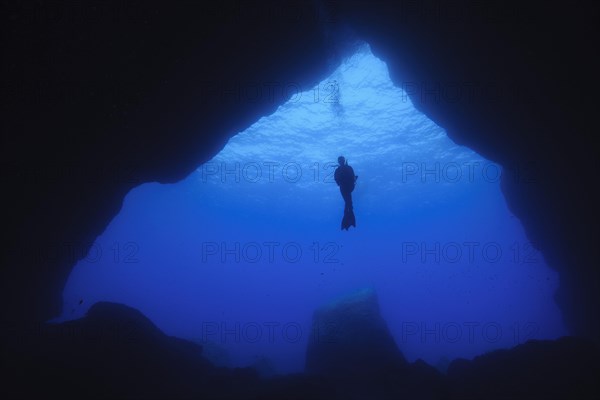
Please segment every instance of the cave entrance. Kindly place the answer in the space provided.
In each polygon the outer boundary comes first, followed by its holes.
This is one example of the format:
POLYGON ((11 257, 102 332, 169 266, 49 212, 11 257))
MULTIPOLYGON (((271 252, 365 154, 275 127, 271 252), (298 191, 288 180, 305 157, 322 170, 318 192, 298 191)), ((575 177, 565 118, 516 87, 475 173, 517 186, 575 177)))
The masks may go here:
POLYGON ((509 212, 499 186, 501 167, 450 141, 444 130, 415 109, 406 93, 392 84, 386 66, 364 45, 329 77, 312 88, 300 89, 274 113, 264 117, 231 139, 219 154, 176 185, 144 184, 128 193, 121 211, 73 271, 64 292, 64 319, 81 317, 92 303, 102 300, 120 302, 139 309, 168 334, 200 342, 216 364, 241 366, 268 361, 281 373, 302 371, 313 310, 334 299, 364 287, 374 287, 379 297, 381 311, 397 343, 409 361, 421 358, 434 365, 441 359, 468 358, 494 348, 511 347, 530 338, 555 338, 565 333, 553 296, 559 279, 530 244, 518 219, 509 212), (339 230, 344 204, 332 176, 338 155, 345 155, 359 177, 353 194, 357 226, 348 232, 339 230))

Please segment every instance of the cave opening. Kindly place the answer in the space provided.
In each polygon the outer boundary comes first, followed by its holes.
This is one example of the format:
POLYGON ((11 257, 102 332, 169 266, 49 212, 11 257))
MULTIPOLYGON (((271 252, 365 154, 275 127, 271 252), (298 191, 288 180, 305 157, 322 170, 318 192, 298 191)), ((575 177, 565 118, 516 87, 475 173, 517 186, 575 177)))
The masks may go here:
POLYGON ((63 294, 65 311, 59 320, 80 318, 94 302, 103 300, 127 304, 145 313, 164 333, 202 343, 206 355, 219 366, 265 365, 280 373, 301 372, 315 308, 368 286, 377 292, 382 314, 400 350, 410 362, 420 358, 433 365, 459 357, 469 358, 492 349, 512 347, 529 339, 554 339, 567 333, 553 298, 559 275, 548 268, 543 257, 528 240, 519 220, 509 211, 499 186, 502 167, 451 141, 444 130, 414 108, 406 92, 392 84, 385 63, 374 56, 366 44, 314 88, 302 88, 290 82, 283 85, 294 92, 286 103, 231 139, 215 157, 177 184, 146 183, 127 194, 120 212, 72 271, 63 294), (346 156, 359 178, 353 193, 357 227, 347 232, 339 229, 344 204, 332 176, 338 155, 346 156))

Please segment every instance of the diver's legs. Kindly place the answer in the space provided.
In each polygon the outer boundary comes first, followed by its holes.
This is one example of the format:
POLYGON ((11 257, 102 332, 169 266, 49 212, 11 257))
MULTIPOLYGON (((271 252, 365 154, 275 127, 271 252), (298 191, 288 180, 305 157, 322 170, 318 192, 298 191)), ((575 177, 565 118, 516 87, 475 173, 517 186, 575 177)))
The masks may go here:
POLYGON ((346 190, 342 190, 340 187, 340 191, 344 200, 345 204, 345 212, 351 211, 353 210, 353 206, 352 201, 351 191, 346 190))
POLYGON ((354 188, 344 188, 340 187, 340 191, 345 203, 344 211, 344 215, 342 221, 341 228, 347 230, 352 226, 356 227, 355 219, 353 211, 353 205, 351 193, 354 188))

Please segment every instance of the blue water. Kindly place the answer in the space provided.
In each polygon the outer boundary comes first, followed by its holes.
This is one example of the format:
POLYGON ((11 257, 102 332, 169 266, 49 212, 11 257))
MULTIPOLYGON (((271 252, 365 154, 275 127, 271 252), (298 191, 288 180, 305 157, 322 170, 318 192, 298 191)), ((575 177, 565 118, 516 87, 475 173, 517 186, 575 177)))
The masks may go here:
POLYGON ((508 210, 498 183, 502 167, 451 141, 443 130, 416 110, 404 92, 391 83, 385 63, 373 56, 366 45, 315 88, 301 88, 293 83, 285 84, 291 93, 290 101, 230 139, 220 153, 177 184, 146 183, 132 190, 125 198, 122 209, 96 241, 87 256, 75 266, 64 291, 64 313, 60 320, 80 318, 94 302, 105 300, 123 303, 139 309, 166 333, 205 344, 207 354, 219 365, 246 366, 267 358, 279 373, 302 371, 313 311, 319 306, 364 287, 374 287, 378 294, 382 313, 400 349, 411 362, 419 357, 434 365, 442 358, 471 357, 492 349, 511 347, 532 338, 555 338, 567 333, 552 297, 559 283, 557 273, 548 268, 542 255, 531 246, 518 219, 508 210), (357 228, 340 231, 344 203, 332 176, 338 155, 345 155, 359 177, 353 194, 357 228))

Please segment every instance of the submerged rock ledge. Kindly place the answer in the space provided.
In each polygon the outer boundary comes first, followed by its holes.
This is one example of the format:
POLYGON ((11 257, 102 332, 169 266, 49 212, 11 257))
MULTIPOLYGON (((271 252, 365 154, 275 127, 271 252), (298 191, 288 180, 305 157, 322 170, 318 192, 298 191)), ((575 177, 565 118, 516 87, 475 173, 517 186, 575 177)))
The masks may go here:
POLYGON ((378 310, 377 298, 373 291, 366 290, 315 311, 314 324, 339 323, 339 330, 307 348, 307 373, 279 376, 263 380, 253 368, 218 368, 202 357, 202 347, 189 341, 167 336, 139 311, 125 305, 103 302, 95 304, 83 319, 57 324, 45 324, 2 331, 1 349, 7 360, 18 360, 5 368, 3 398, 59 395, 63 398, 136 398, 153 399, 176 398, 275 399, 289 398, 306 399, 383 399, 412 398, 442 399, 491 398, 531 399, 541 396, 546 399, 583 398, 595 398, 599 396, 600 352, 592 342, 583 339, 566 337, 553 341, 530 341, 511 349, 491 352, 471 360, 455 360, 449 366, 447 376, 420 360, 408 364, 395 344, 378 310))

